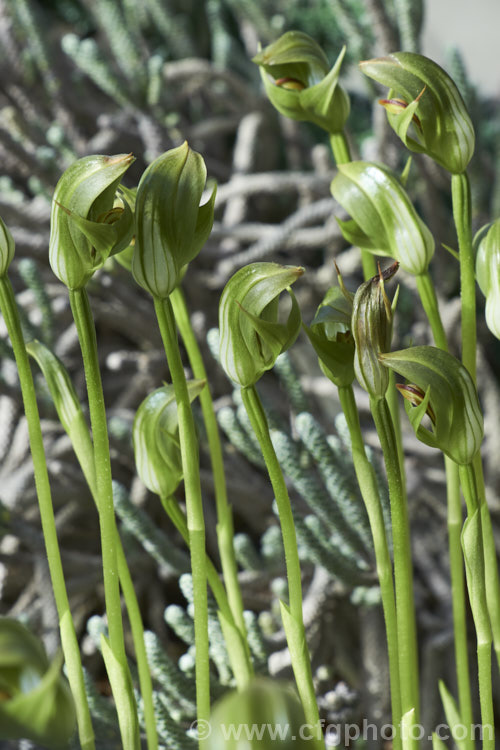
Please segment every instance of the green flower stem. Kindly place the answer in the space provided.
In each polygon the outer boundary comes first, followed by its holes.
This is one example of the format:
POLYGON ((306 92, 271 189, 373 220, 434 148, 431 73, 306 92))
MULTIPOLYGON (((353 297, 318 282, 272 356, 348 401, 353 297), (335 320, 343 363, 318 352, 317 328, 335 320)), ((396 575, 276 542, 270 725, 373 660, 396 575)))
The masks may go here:
MULTIPOLYGON (((477 635, 478 676, 481 714, 481 721, 483 728, 483 750, 494 750, 495 746, 494 731, 494 713, 492 692, 491 651, 492 642, 490 620, 486 598, 487 587, 486 582, 484 550, 480 549, 483 545, 484 532, 482 528, 475 542, 475 550, 469 550, 472 560, 476 567, 468 578, 469 594, 477 635)), ((473 521, 476 514, 481 512, 481 503, 478 494, 478 488, 477 475, 473 464, 459 467, 460 480, 468 512, 468 520, 473 521)), ((481 513, 478 520, 481 527, 483 518, 481 513)))
POLYGON ((137 665, 139 684, 143 705, 144 721, 148 750, 158 750, 158 738, 153 699, 153 688, 144 639, 144 628, 140 608, 121 541, 118 535, 116 551, 117 551, 117 565, 120 584, 124 599, 130 625, 137 665))
MULTIPOLYGON (((148 663, 144 640, 144 629, 140 609, 120 537, 117 533, 116 547, 118 575, 129 619, 137 664, 140 689, 143 702, 144 721, 146 732, 148 750, 158 750, 158 739, 154 709, 152 681, 148 663)), ((80 412, 81 426, 72 430, 69 434, 75 453, 96 506, 98 506, 94 451, 91 437, 86 422, 80 412)))
MULTIPOLYGON (((247 643, 246 627, 243 615, 243 604, 233 543, 234 534, 232 510, 228 502, 222 450, 219 431, 208 383, 199 395, 206 430, 212 468, 218 521, 217 526, 217 535, 223 575, 232 615, 244 642, 247 643)), ((200 350, 192 328, 184 296, 179 286, 170 296, 176 322, 186 350, 195 379, 208 381, 206 371, 200 350)), ((250 652, 248 654, 248 663, 251 672, 250 652)))
POLYGON ((419 722, 419 689, 415 615, 414 606, 410 532, 409 525, 406 494, 399 462, 395 432, 386 398, 370 398, 370 405, 383 453, 386 468, 391 506, 396 604, 398 632, 399 668, 401 690, 402 714, 415 708, 415 723, 419 722))
POLYGON ((20 321, 14 294, 9 278, 5 277, 0 278, 0 309, 3 315, 14 352, 17 365, 29 435, 41 521, 52 585, 58 614, 62 645, 70 687, 75 703, 80 744, 84 750, 95 750, 94 735, 85 689, 79 647, 69 604, 58 541, 39 416, 33 379, 22 333, 20 321))
MULTIPOLYGON (((472 726, 473 718, 468 651, 465 579, 461 539, 463 520, 458 467, 452 460, 444 455, 447 490, 447 521, 454 634, 456 669, 460 715, 463 723, 467 726, 472 726)), ((431 326, 435 345, 448 352, 448 344, 443 326, 433 283, 430 274, 427 272, 416 277, 417 287, 424 310, 431 326)), ((474 750, 474 743, 470 732, 464 740, 466 750, 474 750)))
POLYGON ((335 161, 337 165, 345 164, 351 162, 351 157, 350 148, 346 137, 344 131, 337 133, 330 133, 330 144, 335 161))
MULTIPOLYGON (((351 157, 350 148, 346 137, 343 130, 341 133, 330 133, 330 143, 332 152, 337 165, 345 164, 351 162, 351 157)), ((367 280, 377 274, 377 267, 376 260, 373 254, 366 250, 361 249, 361 255, 364 279, 367 280)))
POLYGON ((241 389, 242 400, 249 417, 254 432, 259 442, 277 503, 284 547, 288 583, 290 615, 295 624, 293 635, 294 642, 289 643, 293 669, 298 690, 303 706, 307 722, 313 727, 318 727, 318 738, 311 747, 319 749, 325 747, 320 737, 318 708, 313 685, 310 659, 307 647, 306 636, 303 621, 301 572, 295 528, 289 496, 285 482, 270 436, 268 422, 255 385, 241 389))
POLYGON ((476 301, 474 256, 472 244, 470 184, 466 173, 458 175, 454 174, 451 179, 452 192, 453 214, 458 240, 460 264, 461 310, 462 362, 469 371, 474 381, 476 380, 476 301))
MULTIPOLYGON (((456 670, 459 708, 461 720, 465 726, 471 727, 473 723, 470 670, 469 665, 467 629, 467 608, 463 556, 461 542, 461 535, 463 523, 459 478, 457 466, 452 460, 445 456, 445 462, 447 493, 447 522, 453 617, 456 670)), ((475 744, 469 732, 464 740, 465 747, 469 750, 474 750, 475 744)))
MULTIPOLYGON (((367 457, 360 426, 359 417, 352 386, 345 386, 338 389, 341 406, 345 415, 351 439, 354 466, 358 482, 368 515, 373 538, 378 578, 380 586, 386 629, 390 679, 392 718, 393 727, 398 728, 402 719, 400 685, 397 623, 392 566, 385 525, 375 472, 367 457)), ((395 750, 401 750, 402 745, 400 733, 398 731, 393 741, 395 750)))
MULTIPOLYGON (((242 637, 240 631, 237 629, 238 636, 235 646, 233 640, 226 644, 233 671, 238 689, 243 690, 251 681, 253 674, 253 667, 248 652, 247 640, 242 637)), ((237 628, 230 606, 227 592, 210 557, 206 554, 206 568, 208 585, 210 586, 218 608, 225 619, 233 629, 237 628)), ((185 516, 174 497, 160 497, 162 504, 167 514, 188 546, 189 544, 189 533, 185 516)))
POLYGON ((492 524, 486 497, 483 470, 480 453, 477 453, 473 461, 473 465, 475 474, 479 507, 481 514, 481 523, 485 570, 489 573, 485 577, 486 597, 496 656, 499 670, 500 670, 500 585, 497 558, 492 524))
POLYGON ((433 282, 428 271, 423 274, 416 276, 417 289, 425 312, 430 324, 434 340, 436 346, 448 352, 448 344, 446 336, 439 311, 437 299, 433 282))
MULTIPOLYGON (((154 297, 155 309, 169 367, 177 405, 179 422, 179 435, 184 478, 193 586, 195 641, 197 716, 199 721, 209 721, 210 712, 209 653, 205 540, 205 531, 200 480, 197 439, 187 386, 179 349, 174 316, 170 300, 154 297)), ((200 740, 200 749, 206 743, 200 740)))
POLYGON ((111 468, 105 406, 99 367, 96 336, 94 323, 86 289, 82 288, 77 290, 69 290, 70 303, 80 343, 85 373, 93 440, 97 503, 100 527, 104 585, 110 647, 117 662, 120 666, 121 685, 114 684, 114 695, 123 738, 133 722, 137 725, 133 733, 135 739, 127 739, 127 748, 139 748, 139 736, 137 714, 131 679, 125 652, 119 581, 117 565, 117 545, 118 535, 114 511, 111 468))

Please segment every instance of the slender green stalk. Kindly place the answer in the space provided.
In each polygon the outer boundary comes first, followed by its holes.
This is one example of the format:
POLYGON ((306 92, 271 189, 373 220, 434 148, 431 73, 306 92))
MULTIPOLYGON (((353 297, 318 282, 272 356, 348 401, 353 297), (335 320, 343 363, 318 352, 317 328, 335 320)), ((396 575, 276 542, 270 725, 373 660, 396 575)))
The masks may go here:
MULTIPOLYGON (((458 467, 452 460, 444 455, 447 490, 447 521, 454 632, 454 640, 459 707, 461 719, 465 726, 472 727, 473 717, 468 650, 465 579, 461 540, 463 521, 458 467)), ((448 352, 448 344, 443 326, 433 283, 428 271, 416 277, 418 291, 426 314, 430 324, 436 346, 448 352)), ((474 743, 470 731, 464 741, 467 750, 474 750, 474 743)))
POLYGON ((398 458, 398 453, 395 433, 386 398, 378 399, 371 398, 370 403, 375 424, 383 452, 388 482, 391 507, 396 603, 398 634, 399 664, 402 710, 403 715, 411 709, 415 709, 415 724, 419 719, 418 665, 413 588, 413 580, 410 536, 406 494, 398 458))
MULTIPOLYGON (((461 539, 463 520, 459 480, 457 467, 451 459, 445 457, 445 463, 447 490, 447 520, 449 555, 454 633, 454 644, 459 707, 461 720, 465 726, 471 727, 473 723, 473 717, 468 649, 467 626, 467 607, 463 558, 461 539)), ((465 746, 470 750, 475 748, 470 731, 464 739, 465 746)))
POLYGON ((111 467, 105 405, 99 366, 95 328, 86 288, 75 290, 69 290, 69 298, 81 348, 86 380, 94 449, 94 459, 97 503, 100 527, 104 585, 110 647, 116 663, 116 671, 112 674, 108 671, 116 703, 119 721, 125 748, 139 748, 139 737, 137 713, 130 674, 125 652, 117 558, 118 535, 114 510, 111 467))
MULTIPOLYGON (((253 667, 249 657, 247 640, 241 637, 241 633, 237 629, 238 638, 227 643, 228 653, 238 689, 242 690, 251 681, 253 674, 253 667)), ((213 593, 218 608, 231 627, 236 628, 227 592, 211 559, 207 553, 206 560, 207 581, 213 593)), ((185 517, 175 498, 160 497, 162 504, 167 514, 185 541, 189 546, 189 533, 185 517)))
MULTIPOLYGON (((195 656, 196 678, 197 712, 198 721, 208 722, 210 717, 209 645, 208 632, 207 591, 205 541, 205 531, 200 480, 197 439, 187 386, 179 349, 174 316, 170 299, 154 298, 155 309, 169 367, 177 405, 179 425, 179 435, 184 478, 193 586, 195 640, 196 652, 195 656)), ((200 749, 206 743, 200 738, 200 749)))
POLYGON ((42 527, 53 591, 58 614, 62 646, 71 690, 75 703, 80 744, 84 750, 95 750, 94 735, 85 689, 79 647, 69 604, 58 542, 39 416, 33 379, 22 333, 18 311, 13 290, 8 278, 3 276, 0 280, 0 306, 15 355, 28 427, 33 466, 42 527))
POLYGON ((293 514, 286 485, 270 436, 267 419, 255 385, 241 389, 242 400, 261 448, 277 503, 285 554, 289 596, 289 611, 295 628, 285 628, 289 645, 295 679, 308 724, 319 730, 312 747, 322 748, 324 743, 320 740, 319 717, 312 676, 310 659, 306 643, 306 636, 303 621, 301 572, 293 514))
POLYGON ((351 162, 351 157, 350 148, 344 132, 343 131, 339 133, 330 133, 330 144, 335 161, 337 165, 345 164, 351 162))
MULTIPOLYGON (((243 604, 233 543, 234 534, 232 510, 228 502, 222 450, 219 432, 208 381, 199 397, 206 429, 213 476, 218 521, 217 526, 217 535, 223 575, 232 615, 244 641, 246 643, 246 629, 243 613, 243 604)), ((184 296, 179 286, 170 296, 175 317, 191 366, 195 378, 207 381, 207 374, 199 347, 192 328, 184 296)))
POLYGON ((469 596, 476 629, 477 637, 478 675, 483 740, 482 744, 483 750, 494 750, 495 746, 494 729, 494 713, 492 691, 491 654, 492 638, 491 634, 490 619, 486 597, 487 592, 484 550, 482 550, 484 533, 482 527, 481 503, 478 494, 478 486, 477 475, 473 464, 459 467, 460 480, 468 512, 468 519, 472 522, 477 519, 479 526, 479 532, 472 539, 474 549, 463 549, 469 554, 471 561, 471 570, 468 576, 469 596))
POLYGON ((425 312, 430 324, 434 340, 436 346, 448 352, 448 344, 446 336, 439 311, 437 299, 433 282, 428 271, 424 273, 416 276, 417 289, 425 312))
POLYGON ((144 639, 144 628, 139 604, 137 598, 121 541, 118 536, 117 551, 117 564, 119 580, 129 619, 138 671, 139 685, 141 693, 148 750, 158 750, 158 736, 156 726, 156 719, 154 709, 152 680, 148 662, 144 639))
POLYGON ((94 448, 97 498, 100 523, 105 597, 110 643, 117 655, 125 658, 122 617, 116 557, 116 547, 117 531, 114 511, 110 457, 105 407, 98 359, 95 329, 86 289, 69 290, 70 303, 80 343, 85 371, 94 448))
POLYGON ((485 570, 489 573, 485 577, 486 597, 498 667, 500 671, 500 584, 496 550, 491 518, 486 498, 483 470, 480 453, 475 456, 473 463, 476 481, 479 508, 481 515, 481 523, 485 570))
POLYGON ((453 215, 458 239, 460 266, 461 302, 462 319, 461 324, 462 346, 462 362, 469 371, 474 381, 476 380, 476 302, 474 256, 472 244, 470 183, 466 173, 458 175, 452 175, 451 181, 452 191, 453 215))
MULTIPOLYGON (((452 175, 452 188, 453 210, 459 244, 462 311, 462 361, 476 381, 476 313, 474 256, 472 244, 470 187, 467 175, 452 175)), ((474 460, 475 473, 482 520, 483 547, 485 558, 485 564, 488 574, 486 581, 487 600, 498 664, 500 669, 500 583, 489 510, 486 501, 484 480, 480 454, 477 454, 474 460)))
MULTIPOLYGON (((353 389, 349 386, 338 389, 341 406, 345 415, 351 439, 353 461, 357 479, 369 519, 373 540, 378 578, 380 586, 387 638, 391 697, 392 721, 394 727, 399 728, 402 716, 399 670, 398 636, 392 565, 383 514, 375 472, 366 455, 353 389)), ((402 746, 400 734, 398 730, 394 738, 394 750, 400 750, 402 746)))
MULTIPOLYGON (((148 663, 144 639, 144 629, 140 609, 120 537, 117 533, 116 547, 118 575, 129 619, 137 664, 139 683, 143 704, 144 720, 148 750, 158 750, 158 738, 154 708, 152 681, 148 663)), ((89 430, 85 422, 82 429, 76 429, 70 436, 74 450, 97 508, 98 502, 95 469, 95 461, 93 445, 89 430)))

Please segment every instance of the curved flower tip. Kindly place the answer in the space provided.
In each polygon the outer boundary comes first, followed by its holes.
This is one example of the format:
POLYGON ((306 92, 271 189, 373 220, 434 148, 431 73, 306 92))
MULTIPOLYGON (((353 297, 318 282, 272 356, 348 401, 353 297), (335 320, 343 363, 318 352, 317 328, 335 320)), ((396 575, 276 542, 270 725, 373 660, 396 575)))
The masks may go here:
POLYGON ((307 34, 296 31, 290 31, 258 53, 253 60, 259 67, 266 92, 272 104, 281 114, 295 120, 312 122, 330 133, 340 133, 343 129, 350 110, 349 97, 339 83, 340 70, 345 53, 345 46, 341 51, 334 65, 330 71, 328 61, 321 47, 307 34))
POLYGON ((408 380, 409 384, 397 387, 405 399, 405 406, 416 436, 423 442, 442 451, 457 463, 462 465, 470 463, 479 449, 483 436, 483 417, 476 388, 468 371, 454 356, 447 352, 430 346, 419 346, 408 349, 379 355, 379 360, 384 366, 392 369, 408 380), (433 429, 428 429, 421 424, 426 414, 430 417, 433 429))
POLYGON ((261 262, 248 265, 236 272, 226 285, 221 296, 219 308, 220 350, 220 362, 228 376, 242 387, 253 386, 264 372, 272 368, 278 356, 292 345, 300 331, 301 317, 295 297, 290 287, 305 271, 301 267, 283 266, 274 263, 261 262), (286 290, 291 300, 291 309, 285 322, 280 322, 280 296, 286 290))
POLYGON ((207 171, 202 155, 192 150, 185 141, 181 146, 167 151, 150 164, 142 176, 137 191, 135 210, 136 234, 132 266, 133 275, 137 282, 152 295, 161 299, 167 298, 181 280, 184 267, 195 258, 209 237, 213 223, 216 186, 213 190, 208 202, 200 207, 200 202, 206 181, 207 171))
POLYGON ((114 156, 95 155, 82 158, 69 167, 64 173, 57 184, 52 201, 49 259, 53 272, 69 289, 77 289, 85 286, 96 270, 101 267, 109 256, 122 251, 131 241, 133 234, 133 215, 129 206, 117 193, 121 178, 134 160, 133 154, 123 154, 114 156))
POLYGON ((389 123, 409 150, 427 154, 452 174, 460 174, 464 172, 474 152, 475 140, 473 125, 462 97, 450 76, 437 64, 423 55, 407 52, 397 52, 384 57, 361 62, 360 67, 363 73, 390 89, 387 98, 381 100, 381 104, 386 107, 389 123))

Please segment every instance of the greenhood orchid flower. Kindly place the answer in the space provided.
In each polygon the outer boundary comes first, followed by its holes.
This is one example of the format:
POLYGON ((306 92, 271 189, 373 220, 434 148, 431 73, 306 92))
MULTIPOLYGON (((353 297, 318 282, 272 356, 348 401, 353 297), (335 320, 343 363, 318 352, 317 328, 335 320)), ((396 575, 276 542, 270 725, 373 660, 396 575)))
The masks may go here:
POLYGON ((405 190, 396 175, 386 167, 375 163, 356 161, 338 166, 338 173, 331 184, 332 195, 351 216, 349 220, 337 220, 343 234, 347 241, 356 246, 378 255, 391 257, 398 261, 402 269, 414 275, 425 273, 434 252, 434 241, 430 231, 417 214, 405 190))
MULTIPOLYGON (((176 401, 173 385, 165 385, 149 394, 140 405, 136 413, 132 431, 136 467, 139 477, 150 491, 164 498, 168 498, 175 492, 183 477, 183 472, 178 431, 179 427, 176 401)), ((200 393, 205 384, 204 380, 188 381, 188 391, 191 402, 200 393)))
POLYGON ((397 386, 405 400, 405 406, 416 436, 427 445, 438 448, 460 465, 470 464, 479 449, 483 436, 483 418, 476 388, 468 371, 454 356, 447 352, 431 346, 419 346, 408 349, 379 355, 380 362, 385 366, 394 370, 408 380, 410 384, 397 386), (423 426, 422 421, 426 413, 430 418, 432 429, 423 426))
POLYGON ((460 174, 464 172, 474 152, 475 136, 472 123, 463 100, 455 84, 448 74, 437 64, 423 55, 409 52, 397 52, 387 56, 362 62, 360 66, 363 73, 390 89, 387 98, 380 100, 386 109, 389 123, 409 150, 428 155, 452 174, 460 174))
POLYGON ((259 67, 266 92, 273 106, 283 115, 295 120, 312 122, 331 134, 341 132, 349 115, 350 107, 349 97, 339 83, 340 68, 345 54, 345 46, 341 51, 331 71, 328 61, 320 46, 304 32, 290 31, 258 53, 253 60, 259 67))
POLYGON ((478 284, 486 299, 485 315, 488 327, 495 336, 500 339, 500 220, 485 228, 476 235, 475 243, 477 244, 476 273, 478 284))
POLYGON ((65 171, 55 188, 51 213, 51 229, 49 247, 49 259, 53 272, 69 289, 74 290, 84 287, 97 269, 101 268, 109 256, 120 252, 130 244, 133 234, 133 214, 126 200, 119 193, 119 182, 133 161, 132 154, 122 154, 115 156, 88 156, 78 160, 65 171))
POLYGON ((202 156, 189 148, 186 142, 179 147, 169 150, 156 159, 146 170, 142 176, 137 191, 135 207, 136 237, 132 263, 133 274, 136 282, 157 299, 166 299, 180 282, 185 266, 196 257, 209 237, 213 223, 216 187, 212 191, 209 201, 200 207, 200 201, 205 185, 207 172, 202 156))
POLYGON ((274 263, 260 262, 243 267, 233 275, 224 288, 219 306, 220 350, 220 362, 228 376, 242 387, 253 386, 264 372, 272 368, 278 356, 292 345, 300 331, 301 321, 300 313, 294 294, 289 287, 304 273, 301 267, 281 266, 274 263), (291 309, 285 322, 279 322, 280 294, 286 290, 291 298, 291 309))

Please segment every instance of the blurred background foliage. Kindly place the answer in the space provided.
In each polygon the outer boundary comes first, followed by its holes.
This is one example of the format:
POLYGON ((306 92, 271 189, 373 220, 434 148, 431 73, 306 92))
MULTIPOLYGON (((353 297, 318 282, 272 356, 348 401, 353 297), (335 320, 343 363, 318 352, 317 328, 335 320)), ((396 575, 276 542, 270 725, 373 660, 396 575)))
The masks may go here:
MULTIPOLYGON (((209 370, 225 447, 229 492, 235 515, 236 545, 253 656, 261 673, 291 675, 277 599, 286 595, 281 542, 270 489, 240 401, 214 360, 218 297, 227 278, 244 263, 266 259, 306 266, 297 294, 306 324, 335 277, 333 257, 351 290, 362 280, 358 251, 345 246, 334 218, 341 211, 328 193, 334 165, 323 132, 279 117, 263 96, 258 70, 251 60, 256 51, 289 29, 300 29, 318 40, 333 63, 343 43, 348 44, 343 76, 353 104, 347 130, 355 157, 382 161, 402 171, 407 157, 386 122, 378 91, 357 69, 357 61, 399 49, 419 51, 425 9, 423 0, 42 0, 0 0, 0 214, 16 239, 17 253, 11 274, 28 339, 41 338, 65 362, 81 394, 84 376, 65 291, 51 276, 47 256, 51 193, 61 173, 73 160, 89 153, 134 153, 136 160, 126 177, 130 188, 153 158, 185 140, 205 157, 210 177, 219 183, 213 235, 185 278, 185 290, 209 370)), ((364 512, 355 486, 346 430, 331 385, 322 377, 305 339, 261 382, 277 450, 290 484, 306 584, 305 615, 322 715, 328 722, 387 719, 388 709, 384 630, 364 512)), ((156 682, 155 698, 161 737, 168 748, 188 748, 185 730, 194 715, 192 633, 188 560, 180 539, 135 474, 131 442, 131 423, 141 399, 168 377, 150 303, 123 268, 113 261, 91 281, 90 291, 97 324, 117 490, 116 507, 148 634, 148 650, 156 682)), ((9 343, 0 327, 0 613, 25 618, 43 637, 50 653, 57 648, 57 621, 48 579, 33 484, 26 428, 9 343)), ((118 739, 97 646, 103 608, 97 523, 91 500, 41 378, 37 380, 60 539, 75 619, 80 630, 101 743, 108 748, 118 739)), ((444 474, 439 458, 405 433, 413 537, 423 685, 423 722, 432 728, 440 719, 437 677, 453 685, 451 601, 448 587, 444 474)), ((500 213, 500 123, 497 99, 481 97, 470 83, 459 49, 451 50, 447 65, 469 106, 477 132, 477 150, 471 166, 474 223, 477 228, 500 213)), ((498 519, 500 437, 499 348, 483 325, 480 299, 480 363, 487 435, 484 448, 493 515, 498 519)), ((438 243, 454 246, 448 177, 425 157, 416 156, 410 174, 410 191, 438 243)), ((458 352, 458 265, 441 247, 433 263, 445 325, 458 352)), ((417 304, 412 280, 402 276, 395 344, 430 343, 430 334, 417 304)), ((209 551, 217 562, 213 486, 200 418, 201 462, 209 551)), ((217 620, 212 612, 211 625, 214 696, 232 681, 217 620)), ((378 455, 363 393, 358 393, 369 448, 378 471, 378 455)))

